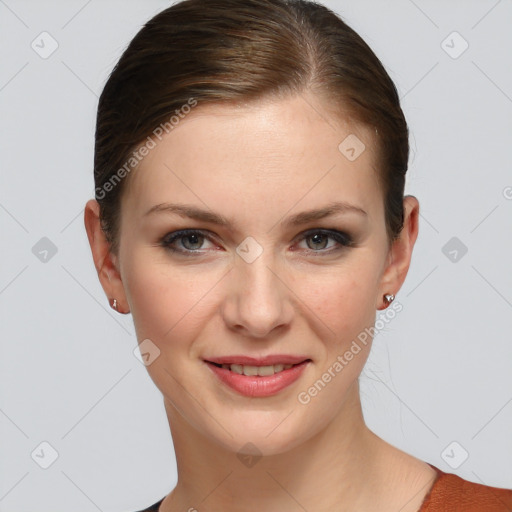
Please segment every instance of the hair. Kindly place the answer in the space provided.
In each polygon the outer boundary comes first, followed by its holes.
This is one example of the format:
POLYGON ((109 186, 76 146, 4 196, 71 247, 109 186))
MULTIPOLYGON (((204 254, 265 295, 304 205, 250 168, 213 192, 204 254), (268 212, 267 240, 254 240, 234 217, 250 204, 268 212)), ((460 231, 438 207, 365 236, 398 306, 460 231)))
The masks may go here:
POLYGON ((363 39, 336 14, 323 5, 307 0, 183 0, 157 14, 143 26, 126 48, 110 75, 99 99, 95 139, 94 172, 96 199, 99 203, 101 225, 112 253, 118 254, 121 200, 131 168, 135 168, 149 145, 165 131, 169 133, 176 121, 190 110, 190 106, 218 103, 234 104, 309 92, 335 106, 340 118, 351 119, 368 127, 376 134, 376 154, 378 180, 383 193, 386 230, 389 244, 400 235, 404 223, 403 197, 409 154, 408 129, 396 88, 380 61, 363 39))

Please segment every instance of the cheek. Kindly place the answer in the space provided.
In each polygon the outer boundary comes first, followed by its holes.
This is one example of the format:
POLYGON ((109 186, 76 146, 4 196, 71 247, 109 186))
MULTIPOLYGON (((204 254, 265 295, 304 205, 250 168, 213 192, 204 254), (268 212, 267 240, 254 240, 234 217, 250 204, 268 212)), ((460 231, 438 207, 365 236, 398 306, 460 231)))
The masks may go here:
POLYGON ((346 341, 349 336, 356 335, 374 322, 375 318, 375 310, 374 306, 376 289, 378 282, 374 275, 370 272, 362 272, 355 269, 340 269, 339 272, 330 272, 324 275, 312 274, 301 281, 296 280, 294 285, 298 295, 303 303, 329 328, 329 332, 338 343, 346 341))
POLYGON ((171 271, 171 265, 160 262, 151 265, 147 263, 136 265, 134 261, 129 270, 129 275, 124 285, 129 291, 132 316, 138 342, 148 339, 159 349, 158 356, 146 368, 150 377, 165 397, 177 406, 186 407, 186 400, 181 404, 178 382, 186 382, 187 373, 193 368, 190 359, 194 341, 200 336, 205 324, 205 311, 208 307, 208 292, 215 283, 205 276, 199 280, 190 272, 184 272, 183 269, 171 271))
POLYGON ((163 351, 170 345, 176 346, 177 340, 187 340, 196 335, 196 331, 200 324, 199 315, 203 315, 209 299, 214 295, 214 285, 223 275, 215 272, 206 273, 199 279, 193 266, 178 269, 161 258, 157 261, 152 261, 151 256, 145 257, 142 250, 139 257, 133 253, 125 265, 126 275, 123 280, 129 299, 134 324, 138 341, 149 338, 163 351))

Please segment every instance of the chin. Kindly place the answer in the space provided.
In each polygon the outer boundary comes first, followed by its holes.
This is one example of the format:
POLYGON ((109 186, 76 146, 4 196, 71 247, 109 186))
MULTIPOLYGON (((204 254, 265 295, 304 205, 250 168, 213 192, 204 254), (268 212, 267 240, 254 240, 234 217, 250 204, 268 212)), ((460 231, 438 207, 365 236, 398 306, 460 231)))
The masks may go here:
POLYGON ((255 412, 247 416, 247 422, 239 422, 239 415, 236 427, 231 427, 228 434, 223 430, 210 433, 208 437, 214 440, 225 449, 232 452, 240 457, 244 455, 251 456, 269 456, 283 454, 303 443, 310 437, 304 429, 304 421, 298 421, 298 418, 282 420, 289 414, 272 414, 268 416, 268 421, 261 421, 261 412, 255 412), (251 423, 251 428, 246 426, 251 423))

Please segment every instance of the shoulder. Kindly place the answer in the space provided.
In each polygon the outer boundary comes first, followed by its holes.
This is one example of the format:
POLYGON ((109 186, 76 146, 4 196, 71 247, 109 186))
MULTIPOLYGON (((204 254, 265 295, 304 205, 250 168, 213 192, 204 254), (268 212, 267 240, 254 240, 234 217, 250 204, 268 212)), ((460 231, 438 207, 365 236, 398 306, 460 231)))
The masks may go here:
POLYGON ((431 489, 424 499, 420 512, 510 512, 512 509, 512 489, 508 489, 488 486, 466 480, 454 474, 444 472, 436 467, 431 465, 438 473, 438 475, 431 489))
POLYGON ((163 497, 162 499, 155 503, 149 507, 143 510, 137 512, 158 512, 159 507, 163 501, 164 499, 163 497))

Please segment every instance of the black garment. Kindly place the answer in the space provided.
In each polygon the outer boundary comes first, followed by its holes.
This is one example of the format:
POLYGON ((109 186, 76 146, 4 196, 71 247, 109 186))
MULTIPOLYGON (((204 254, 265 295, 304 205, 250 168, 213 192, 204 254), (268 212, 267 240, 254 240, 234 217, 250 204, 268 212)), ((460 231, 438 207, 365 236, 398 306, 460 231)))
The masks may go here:
POLYGON ((158 509, 160 505, 163 501, 165 497, 161 499, 161 500, 147 508, 138 512, 158 512, 158 509))

